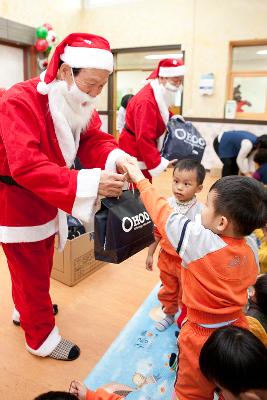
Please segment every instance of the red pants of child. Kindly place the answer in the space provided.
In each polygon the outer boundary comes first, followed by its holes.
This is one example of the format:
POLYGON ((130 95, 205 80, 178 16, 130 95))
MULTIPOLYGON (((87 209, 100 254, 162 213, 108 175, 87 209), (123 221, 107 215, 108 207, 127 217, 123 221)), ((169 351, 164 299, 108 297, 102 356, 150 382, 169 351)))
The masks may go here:
POLYGON ((181 268, 178 257, 167 253, 163 248, 160 252, 158 262, 158 266, 160 270, 160 277, 162 284, 158 294, 158 298, 162 305, 164 313, 174 315, 182 305, 182 299, 181 276, 181 268))
MULTIPOLYGON (((177 374, 175 384, 175 390, 176 398, 180 400, 213 400, 215 385, 208 381, 202 374, 199 367, 199 358, 200 352, 204 344, 214 330, 200 327, 199 325, 187 321, 182 327, 181 331, 178 338, 178 342, 179 354, 177 374)), ((248 328, 247 322, 244 315, 232 325, 248 328)))

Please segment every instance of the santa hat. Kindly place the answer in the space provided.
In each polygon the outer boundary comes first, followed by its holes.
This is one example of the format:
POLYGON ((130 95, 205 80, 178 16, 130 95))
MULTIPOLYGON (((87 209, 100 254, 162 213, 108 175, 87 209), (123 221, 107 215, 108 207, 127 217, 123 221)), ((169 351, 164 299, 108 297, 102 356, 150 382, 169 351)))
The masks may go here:
POLYGON ((67 64, 73 68, 90 68, 103 69, 108 71, 111 73, 113 70, 113 56, 111 52, 109 42, 102 37, 96 35, 85 33, 72 33, 65 38, 55 49, 54 53, 48 65, 48 68, 40 76, 40 81, 37 86, 37 91, 42 94, 47 94, 49 90, 49 84, 55 80, 58 71, 60 60, 67 64))
POLYGON ((182 59, 173 59, 167 58, 169 59, 164 59, 160 61, 157 68, 151 73, 147 79, 155 79, 159 77, 173 77, 184 76, 185 72, 185 68, 184 63, 182 59))

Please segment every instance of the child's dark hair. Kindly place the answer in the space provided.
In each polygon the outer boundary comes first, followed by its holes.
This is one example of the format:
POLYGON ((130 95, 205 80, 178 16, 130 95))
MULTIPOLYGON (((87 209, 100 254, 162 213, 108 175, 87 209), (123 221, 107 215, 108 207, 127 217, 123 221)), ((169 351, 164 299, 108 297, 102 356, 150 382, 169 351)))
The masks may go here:
POLYGON ((267 390, 267 384, 266 374, 267 366, 267 350, 262 342, 256 336, 246 329, 234 326, 227 326, 214 331, 204 345, 201 351, 199 359, 200 370, 205 377, 210 381, 229 391, 236 396, 242 393, 253 389, 258 390, 267 390))
POLYGON ((225 216, 233 223, 234 230, 236 235, 245 236, 250 234, 254 229, 262 227, 267 223, 267 191, 263 185, 263 184, 252 178, 241 176, 227 176, 220 179, 213 184, 209 191, 216 191, 215 205, 215 212, 225 216))
POLYGON ((267 315, 267 274, 263 274, 258 277, 256 282, 254 286, 255 290, 255 296, 256 302, 259 307, 264 314, 267 315))
POLYGON ((78 397, 75 395, 68 392, 60 391, 49 391, 51 392, 44 393, 33 399, 36 400, 78 400, 78 397))
POLYGON ((180 171, 184 170, 189 171, 191 171, 196 170, 197 180, 198 185, 201 185, 203 182, 205 178, 206 173, 205 169, 202 164, 198 161, 193 159, 181 159, 175 164, 173 172, 173 174, 177 168, 180 171))
POLYGON ((262 148, 258 150, 257 151, 254 156, 254 162, 255 162, 261 166, 262 165, 266 163, 267 163, 267 150, 266 148, 262 148))

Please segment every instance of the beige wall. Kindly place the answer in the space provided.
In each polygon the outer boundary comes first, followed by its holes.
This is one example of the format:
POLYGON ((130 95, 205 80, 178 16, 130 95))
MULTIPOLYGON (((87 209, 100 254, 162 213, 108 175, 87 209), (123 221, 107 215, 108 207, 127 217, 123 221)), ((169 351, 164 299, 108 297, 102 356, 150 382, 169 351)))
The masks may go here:
POLYGON ((83 26, 85 30, 88 21, 91 32, 100 34, 108 38, 113 48, 158 45, 181 44, 186 53, 186 65, 187 71, 185 80, 184 103, 184 116, 218 118, 223 117, 226 91, 226 77, 228 65, 228 51, 229 41, 249 39, 267 39, 267 0, 140 0, 130 4, 92 8, 83 14, 83 26), (213 96, 205 97, 199 95, 198 90, 200 75, 209 72, 213 72, 215 76, 215 91, 213 96))
POLYGON ((37 27, 45 22, 51 23, 55 31, 59 37, 61 39, 68 34, 75 31, 79 28, 82 11, 80 5, 82 0, 0 0, 0 16, 11 20, 17 22, 35 27, 37 27))
POLYGON ((108 38, 112 48, 177 44, 181 44, 186 53, 186 65, 187 71, 185 80, 184 103, 184 115, 195 117, 211 117, 218 118, 223 117, 226 88, 226 78, 228 62, 228 41, 248 39, 262 39, 267 38, 267 0, 137 0, 136 2, 95 8, 83 11, 80 8, 81 0, 0 0, 0 15, 5 18, 33 26, 37 26, 45 22, 50 22, 61 39, 67 34, 73 31, 85 31, 102 35, 108 38), (209 72, 213 72, 215 76, 215 91, 213 96, 205 97, 199 95, 198 90, 200 75, 209 72))

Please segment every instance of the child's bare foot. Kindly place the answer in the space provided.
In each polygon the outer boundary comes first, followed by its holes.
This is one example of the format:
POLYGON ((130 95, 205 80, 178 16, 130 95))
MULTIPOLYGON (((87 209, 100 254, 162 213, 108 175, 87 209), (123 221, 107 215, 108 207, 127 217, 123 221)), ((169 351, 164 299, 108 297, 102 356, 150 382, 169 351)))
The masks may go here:
POLYGON ((77 380, 73 380, 70 385, 70 387, 69 392, 75 395, 80 399, 78 400, 85 400, 86 398, 86 390, 87 392, 86 386, 79 381, 77 380))

